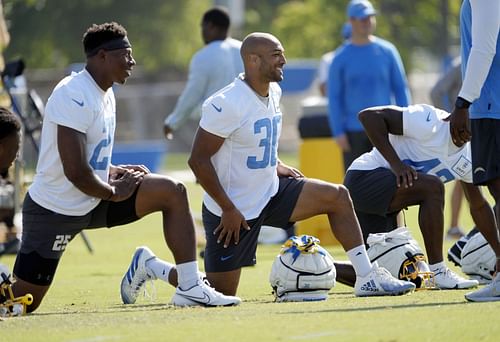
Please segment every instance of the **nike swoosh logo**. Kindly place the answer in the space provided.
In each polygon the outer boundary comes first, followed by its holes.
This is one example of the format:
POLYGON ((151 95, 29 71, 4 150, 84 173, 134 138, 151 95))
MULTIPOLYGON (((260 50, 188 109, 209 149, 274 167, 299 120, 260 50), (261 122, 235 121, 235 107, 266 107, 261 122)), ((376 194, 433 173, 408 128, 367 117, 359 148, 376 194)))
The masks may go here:
POLYGON ((221 261, 225 261, 233 257, 233 255, 228 255, 230 256, 221 256, 220 259, 221 261))
POLYGON ((184 297, 193 301, 204 304, 209 304, 210 302, 210 297, 204 292, 203 291, 204 297, 200 298, 200 297, 191 296, 187 295, 181 295, 184 297))
POLYGON ((427 122, 431 121, 431 117, 430 119, 431 113, 429 112, 426 119, 427 122))
POLYGON ((221 112, 222 111, 222 107, 217 107, 215 104, 211 103, 212 106, 217 112, 221 112))
POLYGON ((78 101, 72 98, 73 103, 74 102, 81 107, 85 106, 84 105, 84 101, 82 100, 83 101, 78 101))
POLYGON ((474 174, 480 172, 486 172, 486 171, 485 169, 481 167, 478 167, 474 170, 474 174))

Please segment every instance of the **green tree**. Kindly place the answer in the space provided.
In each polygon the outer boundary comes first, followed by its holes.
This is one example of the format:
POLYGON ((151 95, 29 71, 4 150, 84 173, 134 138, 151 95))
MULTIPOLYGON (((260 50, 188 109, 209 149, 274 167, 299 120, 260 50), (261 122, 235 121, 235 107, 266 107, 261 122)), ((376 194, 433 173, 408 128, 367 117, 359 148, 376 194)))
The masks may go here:
MULTIPOLYGON (((453 43, 458 44, 458 15, 460 3, 456 1, 438 0, 403 1, 399 0, 371 0, 377 11, 377 28, 375 34, 380 37, 390 41, 397 46, 404 61, 406 67, 409 71, 413 63, 411 59, 413 51, 417 48, 425 49, 438 57, 444 57, 448 50, 446 44, 453 43), (448 27, 443 27, 443 1, 447 4, 448 27)), ((280 4, 278 8, 276 17, 272 20, 271 29, 283 42, 287 51, 287 56, 293 58, 319 58, 322 54, 335 48, 341 43, 341 30, 343 23, 347 20, 346 11, 347 1, 315 0, 295 0, 280 4)))
POLYGON ((199 31, 202 13, 212 4, 209 0, 188 0, 178 1, 144 0, 139 1, 123 0, 52 0, 48 1, 38 0, 13 0, 5 6, 6 16, 10 23, 11 43, 6 52, 6 58, 22 56, 30 67, 63 67, 73 62, 79 62, 84 60, 81 43, 82 33, 93 23, 100 23, 108 21, 116 21, 126 27, 134 50, 134 55, 138 63, 149 69, 156 69, 169 66, 186 68, 193 53, 203 45, 199 31))

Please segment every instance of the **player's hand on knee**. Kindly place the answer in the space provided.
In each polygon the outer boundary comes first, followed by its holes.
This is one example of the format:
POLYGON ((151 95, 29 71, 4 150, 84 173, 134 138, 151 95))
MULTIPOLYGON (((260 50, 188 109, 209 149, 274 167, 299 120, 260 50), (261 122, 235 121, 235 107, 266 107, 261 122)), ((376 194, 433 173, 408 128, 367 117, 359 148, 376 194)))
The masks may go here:
POLYGON ((400 187, 407 188, 413 186, 413 181, 418 179, 418 174, 414 168, 401 162, 396 165, 391 166, 392 170, 396 177, 397 187, 400 188, 400 187))
POLYGON ((148 174, 152 172, 144 165, 133 165, 127 164, 125 165, 118 165, 118 167, 130 171, 137 171, 145 173, 143 174, 148 174))
POLYGON ((114 193, 109 200, 111 201, 118 202, 128 199, 134 192, 138 186, 142 181, 144 177, 144 173, 140 171, 128 171, 123 173, 121 177, 117 179, 111 180, 109 184, 113 187, 114 193))
POLYGON ((224 247, 227 248, 232 240, 234 240, 234 244, 238 244, 239 242, 240 229, 242 228, 247 230, 251 230, 244 217, 238 209, 234 208, 234 209, 223 211, 220 224, 214 231, 214 235, 218 234, 217 243, 224 241, 224 247))

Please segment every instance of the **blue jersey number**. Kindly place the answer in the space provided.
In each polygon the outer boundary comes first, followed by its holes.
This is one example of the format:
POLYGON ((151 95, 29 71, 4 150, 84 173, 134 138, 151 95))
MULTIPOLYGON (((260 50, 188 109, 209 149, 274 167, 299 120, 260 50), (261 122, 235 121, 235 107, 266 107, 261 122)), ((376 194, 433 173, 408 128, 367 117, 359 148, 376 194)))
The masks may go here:
POLYGON ((261 134, 265 129, 265 137, 259 141, 259 147, 263 147, 263 152, 262 159, 258 160, 256 156, 249 156, 247 159, 247 167, 251 169, 258 169, 265 168, 270 165, 271 166, 275 166, 277 162, 277 150, 278 128, 281 121, 281 116, 274 116, 272 121, 268 118, 260 119, 254 123, 254 134, 261 134))
POLYGON ((105 157, 100 160, 99 159, 101 150, 109 145, 111 141, 110 137, 106 138, 108 139, 104 139, 99 142, 93 152, 92 156, 90 160, 90 164, 94 170, 105 170, 109 164, 109 157, 105 157))
MULTIPOLYGON (((428 174, 430 170, 431 170, 440 165, 441 163, 439 159, 435 158, 435 159, 426 160, 422 161, 414 161, 407 159, 403 160, 404 164, 410 165, 415 168, 416 171, 428 174)), ((444 168, 435 172, 435 173, 441 180, 441 181, 445 183, 454 179, 456 179, 448 169, 444 168)))

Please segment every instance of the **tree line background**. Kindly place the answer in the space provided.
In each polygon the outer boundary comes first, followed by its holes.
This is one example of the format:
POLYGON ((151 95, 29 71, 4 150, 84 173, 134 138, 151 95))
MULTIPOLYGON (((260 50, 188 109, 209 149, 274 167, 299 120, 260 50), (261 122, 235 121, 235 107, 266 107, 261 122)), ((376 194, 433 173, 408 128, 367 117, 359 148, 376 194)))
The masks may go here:
MULTIPOLYGON (((213 5, 213 1, 205 0, 12 0, 4 2, 4 9, 11 36, 11 43, 4 53, 7 60, 23 57, 29 68, 62 68, 71 63, 84 61, 81 43, 82 34, 90 24, 115 20, 125 26, 128 31, 137 62, 147 70, 153 72, 168 69, 185 70, 194 52, 203 46, 200 34, 200 23, 203 12, 213 5)), ((341 28, 346 19, 347 0, 246 0, 245 23, 241 29, 232 31, 232 37, 241 39, 247 34, 254 31, 264 31, 273 33, 283 42, 288 59, 318 58, 324 53, 333 49, 341 43, 341 28)), ((412 70, 418 63, 415 50, 423 51, 439 59, 447 57, 450 53, 450 47, 459 43, 458 15, 461 0, 426 0, 412 1, 390 0, 371 0, 377 11, 377 29, 375 34, 394 43, 400 51, 407 71, 412 70)))

